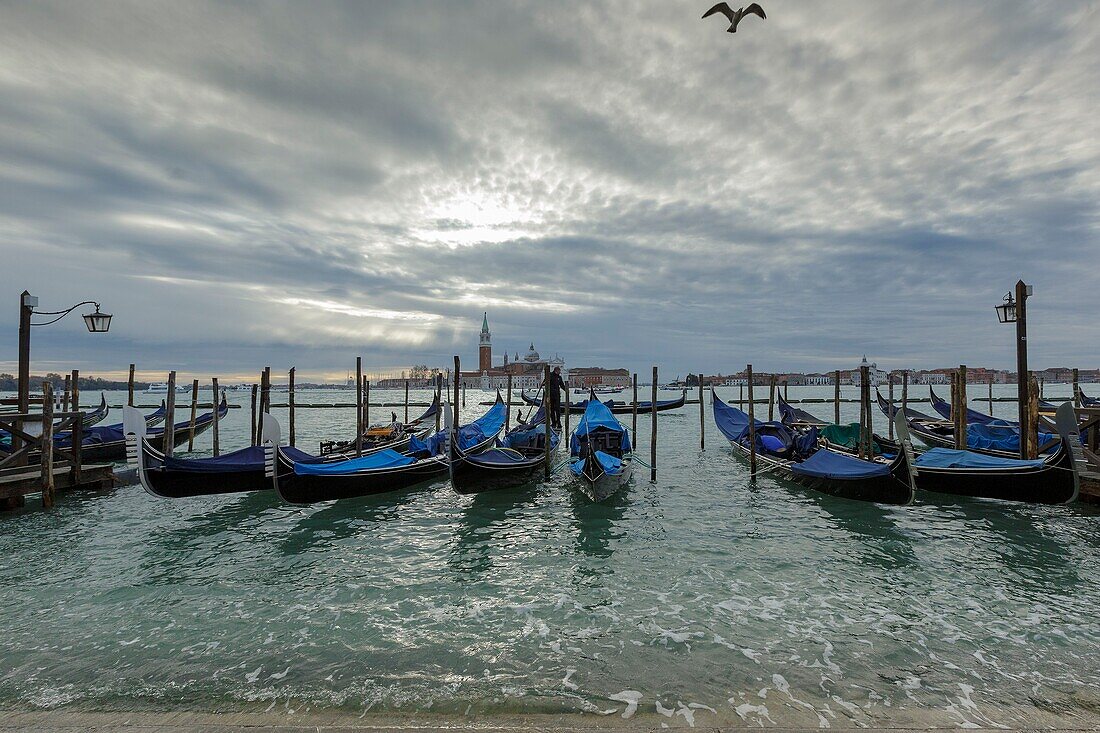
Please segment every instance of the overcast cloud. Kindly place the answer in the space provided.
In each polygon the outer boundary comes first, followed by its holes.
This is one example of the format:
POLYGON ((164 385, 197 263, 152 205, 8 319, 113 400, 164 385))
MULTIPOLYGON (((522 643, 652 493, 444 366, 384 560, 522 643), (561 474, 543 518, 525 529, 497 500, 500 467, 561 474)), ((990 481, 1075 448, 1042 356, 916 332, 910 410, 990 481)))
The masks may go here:
POLYGON ((1093 2, 828 2, 771 1, 767 21, 749 17, 734 36, 698 2, 356 2, 158 3, 144 2, 0 3, 0 279, 10 307, 0 309, 0 369, 14 369, 16 293, 27 287, 51 310, 91 297, 117 316, 108 336, 82 335, 79 319, 34 332, 35 369, 79 367, 90 373, 120 372, 134 359, 143 368, 226 375, 296 364, 306 375, 342 374, 360 353, 373 368, 474 359, 481 312, 488 310, 496 356, 534 344, 577 365, 644 367, 657 362, 668 374, 741 368, 822 370, 852 366, 864 352, 887 368, 1013 364, 1013 331, 997 324, 992 307, 1020 276, 1032 283, 1032 365, 1100 367, 1096 312, 1100 283, 1100 4, 1093 2))

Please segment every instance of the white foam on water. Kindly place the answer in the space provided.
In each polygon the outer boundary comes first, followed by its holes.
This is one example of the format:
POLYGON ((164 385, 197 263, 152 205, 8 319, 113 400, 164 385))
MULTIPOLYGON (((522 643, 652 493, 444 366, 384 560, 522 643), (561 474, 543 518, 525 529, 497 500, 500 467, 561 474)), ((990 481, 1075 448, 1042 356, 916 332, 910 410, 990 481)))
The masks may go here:
POLYGON ((565 676, 561 679, 561 684, 568 689, 575 690, 579 689, 577 685, 569 680, 577 670, 574 668, 567 668, 565 676))
POLYGON ((612 700, 626 703, 626 707, 621 716, 624 719, 629 719, 635 714, 638 708, 638 704, 643 697, 640 692, 633 690, 626 690, 607 696, 612 700))
POLYGON ((269 675, 269 679, 273 679, 278 680, 284 679, 287 675, 290 669, 289 665, 283 672, 279 673, 273 673, 269 675))
POLYGON ((262 667, 257 667, 254 671, 245 675, 246 682, 251 683, 257 682, 262 669, 262 667))
POLYGON ((666 717, 672 717, 674 713, 674 709, 666 708, 662 705, 661 701, 659 699, 655 701, 655 706, 656 712, 666 717))

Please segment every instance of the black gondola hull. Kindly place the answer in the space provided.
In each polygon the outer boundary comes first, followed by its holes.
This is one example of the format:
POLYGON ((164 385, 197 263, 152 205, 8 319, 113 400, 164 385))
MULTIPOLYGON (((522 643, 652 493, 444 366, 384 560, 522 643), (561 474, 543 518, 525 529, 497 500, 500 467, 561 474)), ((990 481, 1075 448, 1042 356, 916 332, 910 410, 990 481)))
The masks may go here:
POLYGON ((580 476, 574 475, 574 481, 579 491, 592 501, 598 503, 605 501, 619 492, 629 483, 633 474, 633 461, 625 458, 622 463, 622 471, 618 474, 607 474, 597 469, 590 469, 587 462, 580 476))
POLYGON ((1044 504, 1061 504, 1076 500, 1078 490, 1072 464, 1073 458, 1069 451, 1061 447, 1057 454, 1042 467, 1019 469, 1003 469, 930 468, 918 466, 916 473, 916 487, 922 491, 969 497, 1044 504))
MULTIPOLYGON (((889 475, 851 479, 840 479, 813 477, 791 471, 787 463, 762 454, 757 455, 758 467, 779 477, 818 492, 840 498, 884 504, 905 505, 912 503, 914 496, 914 490, 909 457, 906 451, 900 451, 891 463, 891 469, 889 475)), ((736 454, 747 460, 750 456, 750 450, 736 441, 729 441, 736 454)))

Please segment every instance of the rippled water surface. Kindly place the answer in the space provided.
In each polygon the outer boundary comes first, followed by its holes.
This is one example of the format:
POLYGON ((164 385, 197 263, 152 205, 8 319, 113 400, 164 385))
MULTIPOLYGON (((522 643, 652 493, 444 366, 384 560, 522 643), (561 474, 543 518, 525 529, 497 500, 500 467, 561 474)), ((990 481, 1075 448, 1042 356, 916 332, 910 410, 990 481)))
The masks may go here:
MULTIPOLYGON (((934 710, 947 724, 1010 725, 1046 712, 1088 720, 1100 707, 1100 517, 1086 506, 1040 507, 926 496, 910 507, 883 507, 824 497, 768 477, 750 484, 746 468, 719 437, 707 412, 707 450, 700 452, 698 407, 661 414, 658 481, 640 469, 630 490, 604 505, 592 505, 571 488, 564 474, 528 490, 473 497, 457 497, 445 481, 401 494, 301 508, 282 505, 271 492, 169 501, 153 499, 137 487, 64 495, 53 511, 29 507, 0 517, 0 707, 413 710, 424 711, 606 711, 652 713, 671 724, 730 719, 762 724, 850 725, 904 719, 909 712, 934 710)), ((299 410, 299 446, 351 433, 352 410, 299 410)), ((232 411, 223 424, 222 446, 236 448, 247 442, 248 409, 232 411)), ((348 393, 302 393, 299 401, 349 400, 348 393)), ((485 395, 469 393, 465 417, 475 416, 485 395)), ((639 444, 649 446, 649 419, 639 418, 639 444)), ((832 405, 802 405, 828 418, 832 405)))

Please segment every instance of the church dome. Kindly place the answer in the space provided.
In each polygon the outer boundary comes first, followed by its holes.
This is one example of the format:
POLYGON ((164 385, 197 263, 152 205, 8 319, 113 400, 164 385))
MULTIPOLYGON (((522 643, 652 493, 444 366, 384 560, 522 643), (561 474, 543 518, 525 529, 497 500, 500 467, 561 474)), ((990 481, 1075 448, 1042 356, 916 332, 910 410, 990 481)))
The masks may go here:
POLYGON ((529 350, 525 356, 524 355, 524 360, 531 363, 537 362, 540 360, 540 356, 538 352, 534 349, 533 343, 530 344, 529 350))

